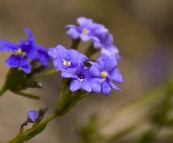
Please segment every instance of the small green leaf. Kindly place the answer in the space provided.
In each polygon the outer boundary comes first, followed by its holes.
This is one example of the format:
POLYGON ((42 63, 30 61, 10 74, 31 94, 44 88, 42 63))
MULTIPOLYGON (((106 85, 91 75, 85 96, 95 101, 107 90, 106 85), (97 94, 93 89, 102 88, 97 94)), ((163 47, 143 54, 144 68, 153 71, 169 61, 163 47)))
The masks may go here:
POLYGON ((16 69, 18 68, 11 68, 8 73, 5 80, 5 87, 8 89, 12 89, 16 87, 21 84, 24 80, 26 76, 26 74, 21 70, 16 69))
POLYGON ((33 99, 40 100, 40 96, 38 96, 31 94, 24 93, 19 91, 11 90, 9 91, 13 91, 12 92, 19 95, 22 96, 33 99))

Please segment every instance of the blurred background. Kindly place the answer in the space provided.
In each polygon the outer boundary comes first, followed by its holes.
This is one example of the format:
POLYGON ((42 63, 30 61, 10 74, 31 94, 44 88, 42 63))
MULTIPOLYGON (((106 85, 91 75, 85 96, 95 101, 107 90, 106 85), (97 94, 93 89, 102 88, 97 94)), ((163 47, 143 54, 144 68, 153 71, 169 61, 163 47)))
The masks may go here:
MULTIPOLYGON (((76 18, 83 16, 94 20, 92 21, 105 25, 114 37, 114 43, 119 49, 122 60, 118 66, 124 78, 124 83, 121 85, 117 85, 123 92, 114 91, 108 96, 104 96, 100 94, 92 94, 78 103, 69 113, 50 122, 45 131, 32 139, 27 143, 68 143, 85 142, 81 135, 82 129, 79 127, 81 123, 85 125, 90 121, 92 122, 91 115, 96 114, 98 122, 93 124, 95 125, 98 123, 97 131, 104 136, 100 142, 121 143, 150 142, 144 139, 148 139, 151 141, 154 137, 154 142, 163 142, 170 137, 168 142, 173 142, 173 132, 168 129, 159 130, 156 137, 155 126, 151 120, 151 112, 159 111, 165 108, 161 104, 163 100, 155 101, 160 105, 152 108, 148 106, 143 106, 138 107, 136 99, 140 99, 140 103, 145 100, 145 94, 161 85, 171 77, 173 72, 172 64, 173 56, 173 0, 113 0, 105 1, 97 0, 93 1, 83 0, 48 0, 0 0, 0 39, 11 41, 17 43, 19 39, 26 39, 24 28, 29 27, 35 37, 37 43, 47 48, 55 47, 56 45, 61 44, 68 48, 71 43, 71 39, 64 33, 68 30, 64 27, 69 24, 76 24, 76 18)), ((46 113, 46 117, 52 113, 58 101, 61 85, 61 78, 59 73, 40 80, 43 84, 42 90, 36 89, 31 89, 26 92, 31 93, 41 96, 41 101, 37 101, 19 96, 7 91, 0 99, 0 143, 6 142, 18 133, 20 126, 26 119, 26 112, 32 109, 37 110, 44 106, 48 106, 50 110, 46 113)), ((0 84, 2 87, 5 76, 9 69, 4 62, 11 53, 0 53, 0 79, 0 84)), ((87 43, 80 45, 80 51, 85 50, 87 43)), ((49 69, 54 68, 51 61, 49 69)), ((155 105, 154 98, 151 103, 155 105)), ((96 54, 94 58, 98 58, 96 54)))

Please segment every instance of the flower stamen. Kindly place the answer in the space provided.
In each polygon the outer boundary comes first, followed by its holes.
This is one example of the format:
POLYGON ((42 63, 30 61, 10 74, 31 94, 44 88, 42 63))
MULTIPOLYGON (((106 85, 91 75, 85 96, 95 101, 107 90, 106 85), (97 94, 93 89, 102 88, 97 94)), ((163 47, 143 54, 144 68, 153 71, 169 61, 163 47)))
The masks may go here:
POLYGON ((66 66, 70 66, 71 64, 71 62, 66 60, 63 60, 63 64, 66 66))
POLYGON ((20 56, 24 57, 26 53, 24 52, 19 48, 16 52, 15 50, 15 55, 22 55, 20 56))
POLYGON ((108 75, 109 74, 105 71, 103 71, 102 73, 101 71, 101 76, 102 78, 106 78, 108 75))
POLYGON ((89 32, 90 31, 84 28, 82 31, 83 34, 87 35, 89 32))

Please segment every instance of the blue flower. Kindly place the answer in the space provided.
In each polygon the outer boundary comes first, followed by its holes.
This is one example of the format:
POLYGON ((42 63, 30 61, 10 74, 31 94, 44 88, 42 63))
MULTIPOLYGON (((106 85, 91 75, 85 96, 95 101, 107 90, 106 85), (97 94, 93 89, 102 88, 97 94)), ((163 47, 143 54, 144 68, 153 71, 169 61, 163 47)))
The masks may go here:
MULTIPOLYGON (((37 44, 36 43, 33 39, 33 44, 36 49, 36 60, 39 60, 40 63, 46 67, 47 67, 50 60, 48 53, 48 50, 41 46, 37 44)), ((25 30, 29 38, 34 38, 30 30, 28 29, 30 28, 25 28, 25 30)))
POLYGON ((43 65, 47 66, 47 64, 49 60, 48 55, 46 57, 46 50, 41 50, 44 49, 40 47, 40 46, 35 43, 34 38, 31 32, 28 28, 25 28, 25 31, 28 37, 27 40, 24 41, 20 40, 18 44, 15 44, 15 43, 3 40, 0 40, 0 51, 10 51, 14 53, 5 61, 5 62, 7 66, 14 68, 20 67, 24 72, 29 73, 31 70, 31 65, 29 59, 33 60, 37 60, 38 59, 43 65))
POLYGON ((27 112, 28 119, 32 122, 33 122, 37 119, 39 115, 38 111, 34 110, 31 110, 27 112))
POLYGON ((90 19, 83 17, 79 17, 77 20, 77 21, 79 25, 79 26, 72 25, 68 25, 65 27, 70 28, 66 33, 67 35, 73 39, 77 39, 81 38, 84 41, 93 40, 98 41, 98 39, 96 35, 95 37, 96 33, 100 33, 103 32, 108 31, 103 25, 95 23, 90 19))
POLYGON ((110 56, 115 56, 119 62, 120 58, 120 57, 118 48, 113 45, 113 37, 110 33, 106 32, 102 32, 104 33, 99 33, 97 36, 99 40, 100 41, 96 40, 98 41, 94 41, 94 47, 97 49, 101 49, 101 53, 104 53, 110 56))
POLYGON ((48 50, 48 54, 53 58, 54 67, 62 71, 62 76, 63 78, 65 73, 67 77, 67 74, 69 74, 69 76, 74 73, 76 72, 78 65, 79 62, 83 62, 87 60, 87 57, 84 55, 75 50, 71 49, 67 50, 66 48, 61 45, 57 45, 57 47, 55 48, 51 48, 48 50))
POLYGON ((83 63, 79 63, 77 69, 75 73, 70 73, 72 74, 66 73, 65 72, 63 76, 66 78, 71 78, 70 86, 70 90, 73 92, 77 90, 82 89, 88 92, 94 91, 95 92, 99 92, 101 89, 100 85, 98 80, 92 76, 89 70, 89 68, 85 67, 83 63))
POLYGON ((108 56, 107 54, 101 54, 98 59, 97 62, 98 63, 93 62, 89 62, 92 64, 92 68, 91 66, 90 71, 93 77, 97 78, 100 82, 101 90, 102 94, 105 95, 109 94, 112 88, 116 90, 120 90, 119 88, 112 83, 111 84, 111 80, 120 84, 121 83, 123 83, 123 79, 121 75, 119 70, 117 68, 117 63, 116 59, 112 56, 108 56))

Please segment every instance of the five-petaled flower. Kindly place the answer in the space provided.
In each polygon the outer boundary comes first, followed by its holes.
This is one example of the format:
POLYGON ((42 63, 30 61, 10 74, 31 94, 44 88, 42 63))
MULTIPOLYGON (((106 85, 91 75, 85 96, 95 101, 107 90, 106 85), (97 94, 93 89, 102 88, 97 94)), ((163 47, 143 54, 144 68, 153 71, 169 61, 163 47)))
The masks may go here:
POLYGON ((90 19, 83 17, 79 17, 78 19, 77 17, 77 21, 79 25, 79 26, 72 25, 68 25, 65 27, 70 28, 66 33, 70 38, 75 39, 82 39, 84 41, 93 40, 97 41, 99 40, 96 35, 98 33, 106 32, 108 31, 103 25, 95 23, 90 19))
POLYGON ((27 116, 30 121, 30 122, 34 122, 38 117, 39 115, 38 111, 34 110, 31 110, 27 112, 27 116))
POLYGON ((25 28, 25 31, 28 37, 27 40, 23 41, 19 41, 19 43, 17 44, 4 40, 0 40, 0 51, 10 51, 14 53, 5 61, 5 62, 7 66, 14 68, 20 67, 24 72, 28 73, 30 72, 32 67, 31 68, 30 60, 38 60, 45 66, 47 66, 49 59, 46 49, 40 46, 35 43, 34 38, 31 32, 28 28, 25 28))
POLYGON ((72 74, 76 72, 78 65, 79 62, 85 62, 87 59, 87 57, 81 53, 78 52, 78 51, 71 49, 67 50, 66 48, 61 45, 57 45, 57 47, 55 48, 51 48, 48 50, 48 54, 53 58, 54 67, 62 71, 62 77, 67 77, 69 76, 70 78, 71 74, 72 74))
POLYGON ((92 64, 92 68, 91 66, 90 71, 93 77, 97 78, 100 81, 101 91, 103 95, 106 95, 110 93, 111 89, 112 88, 116 90, 120 90, 119 88, 112 83, 111 84, 111 80, 120 84, 121 83, 123 83, 123 79, 121 75, 119 70, 117 68, 117 63, 116 59, 112 56, 108 56, 107 54, 101 54, 98 59, 97 62, 98 63, 93 62, 89 62, 92 64))

